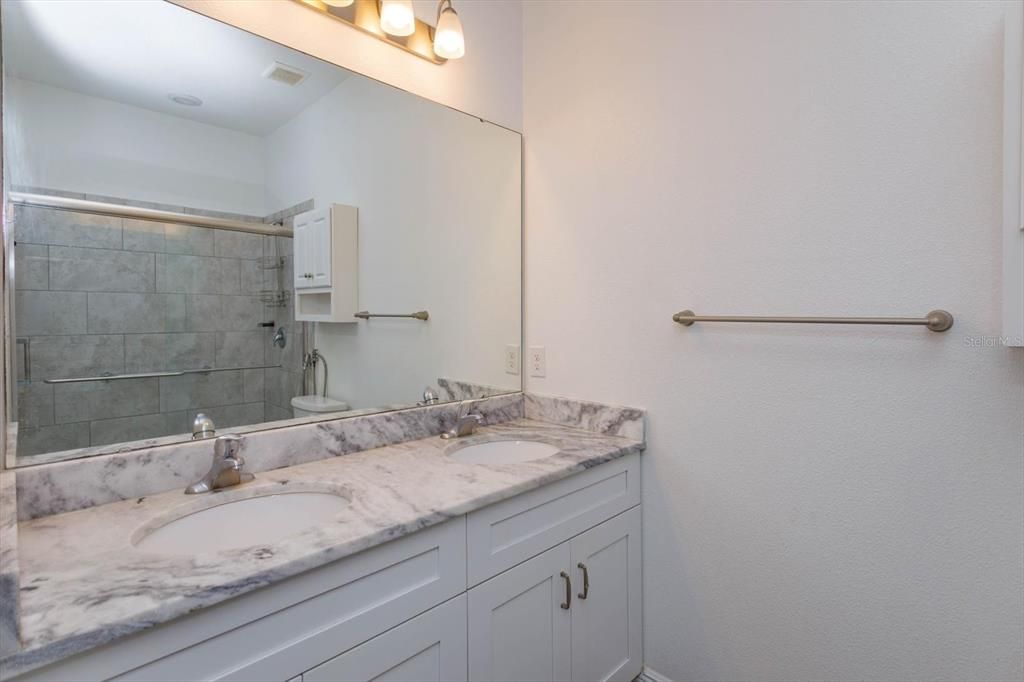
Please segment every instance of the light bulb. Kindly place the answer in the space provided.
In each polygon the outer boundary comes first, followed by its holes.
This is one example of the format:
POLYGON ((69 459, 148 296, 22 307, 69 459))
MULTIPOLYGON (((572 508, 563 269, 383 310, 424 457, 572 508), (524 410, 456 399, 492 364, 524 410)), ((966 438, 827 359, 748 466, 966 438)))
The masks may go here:
POLYGON ((413 34, 416 28, 414 11, 410 0, 382 0, 380 10, 380 22, 382 30, 388 34, 396 36, 408 36, 413 34))
POLYGON ((458 59, 464 56, 465 50, 464 35, 460 19, 450 5, 441 11, 437 23, 434 36, 433 50, 437 56, 447 59, 458 59))
POLYGON ((347 7, 353 4, 354 0, 321 0, 326 4, 331 6, 340 8, 347 7))

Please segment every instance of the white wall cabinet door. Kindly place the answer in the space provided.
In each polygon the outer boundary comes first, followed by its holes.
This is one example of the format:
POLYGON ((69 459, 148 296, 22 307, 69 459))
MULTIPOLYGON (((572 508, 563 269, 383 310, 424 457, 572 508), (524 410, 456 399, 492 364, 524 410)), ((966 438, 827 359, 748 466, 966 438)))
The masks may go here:
POLYGON ((570 555, 569 543, 563 543, 469 590, 469 678, 475 682, 523 682, 566 681, 570 679, 571 651, 570 610, 562 607, 567 601, 568 574, 570 555))
POLYGON ((460 595, 393 629, 386 632, 303 674, 302 682, 464 682, 467 678, 467 630, 466 595, 460 595))
POLYGON ((309 256, 312 277, 310 287, 327 287, 331 285, 332 256, 332 225, 330 209, 327 209, 314 215, 310 227, 310 237, 309 242, 313 252, 309 256))
POLYGON ((313 268, 310 259, 312 251, 310 242, 311 236, 310 226, 311 222, 309 214, 297 215, 293 228, 293 257, 294 285, 295 289, 307 288, 311 286, 310 274, 313 268))
POLYGON ((642 671, 641 510, 635 507, 571 539, 572 580, 575 591, 571 612, 572 632, 572 679, 578 682, 596 682, 608 680, 628 682, 642 671))

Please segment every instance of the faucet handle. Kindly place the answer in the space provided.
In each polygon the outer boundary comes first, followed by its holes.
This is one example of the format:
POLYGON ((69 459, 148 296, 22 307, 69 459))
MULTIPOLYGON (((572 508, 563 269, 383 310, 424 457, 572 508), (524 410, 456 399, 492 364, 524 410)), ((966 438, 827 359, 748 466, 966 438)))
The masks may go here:
POLYGON ((241 465, 242 459, 239 454, 241 448, 242 438, 235 434, 226 434, 217 437, 214 448, 216 459, 225 459, 230 458, 238 460, 241 465))

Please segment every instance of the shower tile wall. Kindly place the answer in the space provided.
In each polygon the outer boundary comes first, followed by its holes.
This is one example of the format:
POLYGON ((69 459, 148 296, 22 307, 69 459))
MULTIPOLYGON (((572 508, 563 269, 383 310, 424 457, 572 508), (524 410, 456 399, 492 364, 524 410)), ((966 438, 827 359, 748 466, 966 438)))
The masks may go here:
POLYGON ((220 429, 290 416, 290 399, 301 383, 301 326, 294 323, 289 298, 286 308, 263 305, 259 291, 290 284, 291 239, 185 225, 100 216, 46 208, 17 206, 15 213, 16 262, 15 313, 16 337, 29 340, 29 349, 19 346, 19 454, 36 454, 188 432, 196 412, 206 412, 220 429), (54 385, 42 383, 44 379, 199 368, 254 367, 285 363, 283 370, 248 369, 173 377, 54 385), (272 320, 285 327, 288 343, 284 350, 271 347, 274 330, 258 325, 272 320), (284 254, 286 271, 261 268, 262 256, 284 254))

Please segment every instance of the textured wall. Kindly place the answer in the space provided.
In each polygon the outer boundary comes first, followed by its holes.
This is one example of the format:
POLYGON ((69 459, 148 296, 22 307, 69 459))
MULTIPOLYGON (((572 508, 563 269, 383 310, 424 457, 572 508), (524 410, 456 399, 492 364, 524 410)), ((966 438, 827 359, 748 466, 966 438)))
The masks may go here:
POLYGON ((528 339, 547 348, 547 379, 529 379, 530 390, 648 408, 650 449, 644 454, 646 663, 676 680, 749 679, 1022 679, 1022 450, 1024 446, 1024 357, 1020 349, 975 345, 977 337, 999 334, 1000 140, 1003 5, 995 3, 628 3, 529 2, 524 19, 528 339), (919 315, 941 306, 957 315, 956 327, 942 335, 920 329, 698 325, 685 329, 669 320, 683 307, 710 314, 919 315))

